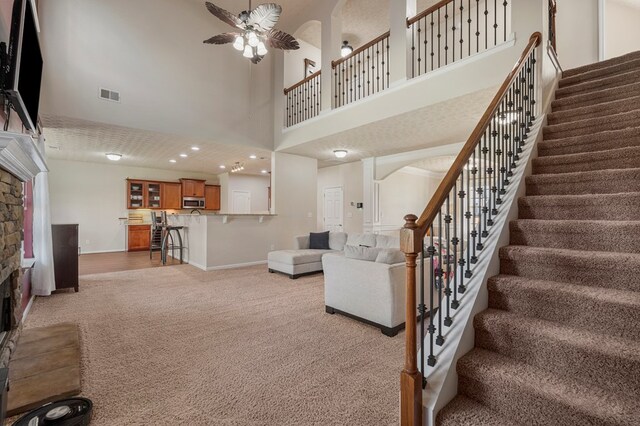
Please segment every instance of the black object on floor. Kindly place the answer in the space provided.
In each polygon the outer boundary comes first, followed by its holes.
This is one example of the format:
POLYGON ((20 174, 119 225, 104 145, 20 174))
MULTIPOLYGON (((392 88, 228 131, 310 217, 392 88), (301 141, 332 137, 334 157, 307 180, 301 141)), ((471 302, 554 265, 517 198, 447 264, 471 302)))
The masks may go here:
POLYGON ((89 399, 83 398, 69 398, 46 404, 39 408, 28 413, 15 422, 13 426, 51 425, 60 426, 85 426, 90 424, 92 413, 92 403, 89 399))

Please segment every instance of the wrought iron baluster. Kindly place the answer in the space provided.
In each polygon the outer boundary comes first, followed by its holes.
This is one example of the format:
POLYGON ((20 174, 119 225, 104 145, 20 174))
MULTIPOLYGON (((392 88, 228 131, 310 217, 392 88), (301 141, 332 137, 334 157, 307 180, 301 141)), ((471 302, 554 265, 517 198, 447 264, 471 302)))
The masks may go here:
MULTIPOLYGON (((474 230, 472 230, 471 224, 472 214, 471 205, 472 195, 475 201, 475 185, 471 187, 471 175, 473 174, 475 180, 475 174, 472 170, 473 164, 470 159, 467 163, 468 170, 467 175, 467 192, 466 196, 467 206, 467 210, 465 214, 467 229, 466 228, 467 238, 467 254, 465 278, 471 278, 472 274, 470 267, 471 267, 471 258, 472 246, 475 251, 475 242, 472 241, 473 234, 475 229, 475 217, 474 220, 474 230)), ((464 290, 460 290, 461 293, 464 293, 464 290)))
POLYGON ((453 0, 452 3, 452 54, 452 58, 451 62, 455 62, 456 56, 456 42, 457 44, 456 37, 456 15, 455 17, 456 9, 456 5, 455 0, 453 0))
POLYGON ((389 63, 390 58, 389 47, 390 49, 389 42, 389 37, 384 38, 386 45, 386 54, 387 52, 386 61, 386 84, 385 88, 389 88, 390 70, 390 61, 389 63))
POLYGON ((498 45, 497 44, 497 31, 498 27, 497 18, 498 13, 497 8, 497 0, 494 0, 494 26, 493 24, 494 32, 494 46, 498 45))
POLYGON ((506 0, 504 0, 503 5, 503 33, 504 33, 503 37, 503 41, 506 41, 507 39, 507 11, 508 1, 506 0))
POLYGON ((439 69, 441 65, 441 36, 440 21, 441 23, 440 9, 438 9, 438 19, 437 17, 438 25, 438 35, 437 33, 438 41, 438 56, 437 63, 439 69))
POLYGON ((485 49, 489 48, 488 47, 488 16, 489 12, 488 11, 487 0, 485 0, 484 3, 485 11, 484 9, 485 21, 485 26, 484 30, 485 40, 485 49))
POLYGON ((430 244, 428 251, 429 257, 429 268, 430 272, 429 277, 429 300, 430 306, 429 310, 430 314, 429 316, 430 322, 428 330, 430 343, 429 354, 427 364, 432 367, 436 365, 436 359, 434 355, 435 323, 434 325, 434 293, 436 289, 436 281, 434 265, 435 257, 434 234, 434 228, 432 223, 429 228, 430 244))
POLYGON ((411 58, 412 70, 412 78, 416 78, 416 62, 418 65, 419 70, 420 58, 420 53, 419 49, 420 43, 419 35, 420 29, 420 22, 414 24, 411 31, 411 54, 412 60, 411 58), (418 46, 418 56, 416 59, 416 46, 418 46), (416 45, 416 33, 418 33, 418 41, 416 45))
POLYGON ((449 30, 448 24, 448 20, 449 16, 448 11, 448 4, 449 3, 445 4, 445 21, 444 25, 445 37, 445 48, 444 46, 445 65, 449 64, 448 63, 448 52, 449 48, 448 43, 448 28, 449 30))
POLYGON ((445 257, 444 264, 441 264, 441 269, 445 275, 444 277, 446 284, 444 291, 446 302, 446 316, 444 320, 444 325, 448 327, 451 326, 452 322, 450 314, 451 296, 450 267, 451 246, 450 245, 451 237, 450 230, 450 226, 452 219, 450 212, 450 200, 447 196, 445 210, 446 214, 444 219, 445 225, 446 252, 445 257))
POLYGON ((471 56, 471 28, 472 24, 471 11, 471 0, 468 0, 467 9, 467 14, 468 20, 467 18, 468 28, 468 36, 467 40, 468 46, 468 56, 471 56))
POLYGON ((470 263, 474 265, 477 261, 476 250, 481 250, 482 248, 481 236, 482 224, 482 215, 479 209, 481 204, 480 192, 477 185, 479 180, 480 160, 480 155, 478 155, 480 148, 480 143, 478 147, 473 151, 473 192, 474 196, 473 201, 473 231, 472 235, 474 244, 473 245, 473 255, 470 263))
POLYGON ((431 29, 431 57, 431 70, 435 69, 434 68, 434 59, 435 55, 434 50, 434 14, 432 13, 430 14, 431 18, 431 25, 430 23, 431 29))
POLYGON ((438 215, 438 245, 437 249, 438 265, 436 276, 436 283, 438 294, 438 334, 436 340, 436 345, 441 346, 444 344, 444 336, 442 335, 443 325, 442 315, 443 311, 442 304, 443 282, 443 273, 442 250, 443 245, 442 242, 442 208, 440 208, 438 215))
POLYGON ((453 300, 451 303, 451 308, 456 309, 459 307, 458 294, 458 282, 462 283, 463 278, 462 278, 464 262, 462 251, 464 248, 464 231, 463 226, 464 215, 462 214, 463 210, 463 195, 462 195, 464 188, 464 169, 463 169, 460 176, 460 192, 457 192, 457 187, 455 184, 452 191, 453 197, 453 237, 451 241, 453 248, 453 261, 452 265, 453 283, 453 300), (460 238, 458 238, 458 234, 457 219, 460 218, 460 238), (459 244, 461 252, 459 261, 458 258, 458 250, 459 244), (458 198, 460 198, 460 214, 458 211, 458 198), (457 268, 460 261, 460 272, 459 274, 457 268))
POLYGON ((460 28, 459 26, 460 34, 460 59, 464 58, 463 57, 463 50, 464 38, 463 26, 464 6, 464 0, 461 0, 461 3, 459 8, 460 12, 460 28))
POLYGON ((422 240, 420 255, 419 281, 420 295, 418 310, 420 319, 420 349, 421 347, 420 365, 423 381, 422 385, 424 390, 426 383, 425 360, 425 316, 426 310, 424 289, 425 283, 424 277, 425 269, 425 237, 422 240))
POLYGON ((479 4, 480 0, 476 0, 476 53, 480 52, 479 51, 479 49, 480 37, 479 39, 480 33, 479 29, 480 21, 480 6, 479 4))

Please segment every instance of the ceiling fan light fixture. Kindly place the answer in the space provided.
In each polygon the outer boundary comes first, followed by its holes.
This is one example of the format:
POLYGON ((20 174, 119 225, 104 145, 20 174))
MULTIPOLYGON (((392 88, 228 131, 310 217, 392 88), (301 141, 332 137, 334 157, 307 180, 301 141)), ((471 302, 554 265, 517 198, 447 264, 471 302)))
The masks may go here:
POLYGON ((349 55, 353 52, 353 48, 349 43, 347 40, 344 40, 341 49, 341 56, 344 57, 348 56, 349 55))
POLYGON ((260 41, 257 46, 257 54, 261 56, 263 56, 267 54, 268 52, 265 45, 262 41, 260 41))
POLYGON ((246 45, 244 48, 244 50, 243 57, 248 58, 253 58, 253 56, 254 56, 252 47, 250 45, 246 45))
POLYGON ((255 32, 251 31, 247 33, 247 40, 248 44, 252 47, 257 47, 260 43, 260 41, 258 37, 255 32))
POLYGON ((244 37, 242 36, 237 36, 233 45, 234 48, 239 51, 243 51, 244 49, 244 37))
POLYGON ((338 159, 345 158, 347 155, 348 151, 346 150, 334 150, 333 152, 336 158, 340 158, 338 159))

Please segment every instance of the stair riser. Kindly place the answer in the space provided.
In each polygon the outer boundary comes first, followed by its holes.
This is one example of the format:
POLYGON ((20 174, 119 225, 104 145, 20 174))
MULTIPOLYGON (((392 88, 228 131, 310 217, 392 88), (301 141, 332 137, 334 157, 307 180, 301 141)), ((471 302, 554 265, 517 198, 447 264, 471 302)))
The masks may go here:
POLYGON ((598 132, 622 130, 637 127, 640 119, 640 114, 629 113, 624 117, 615 116, 604 122, 596 120, 592 122, 586 122, 582 121, 575 125, 566 125, 566 129, 562 128, 546 127, 544 130, 544 139, 545 141, 591 135, 598 132), (585 127, 578 127, 579 125, 585 127))
POLYGON ((559 83, 559 88, 563 88, 589 81, 605 78, 619 73, 623 73, 640 69, 640 60, 636 59, 604 68, 597 69, 576 75, 562 78, 559 83))
POLYGON ((563 140, 557 140, 549 142, 542 142, 538 144, 538 153, 539 157, 573 154, 590 152, 603 151, 620 148, 633 147, 640 147, 640 129, 636 130, 623 129, 621 130, 588 136, 582 136, 575 138, 570 138, 563 140))
POLYGON ((640 291, 640 282, 638 278, 638 271, 621 261, 611 265, 605 263, 588 265, 584 264, 575 264, 565 261, 550 263, 550 259, 541 260, 537 259, 515 260, 503 257, 501 252, 500 274, 512 275, 535 279, 558 282, 564 282, 592 286, 613 288, 623 290, 640 291))
POLYGON ((587 227, 581 232, 572 231, 552 228, 546 231, 519 229, 511 229, 510 236, 510 245, 524 245, 534 247, 539 247, 590 251, 613 252, 640 253, 640 238, 636 237, 640 234, 640 224, 633 229, 629 227, 620 230, 605 228, 605 230, 592 229, 591 227, 587 227))
POLYGON ((626 99, 626 100, 613 103, 599 104, 594 106, 548 114, 547 121, 549 125, 565 124, 591 118, 596 116, 600 117, 609 116, 621 113, 635 110, 639 108, 640 102, 637 98, 626 99))
POLYGON ((579 162, 563 163, 553 164, 554 157, 544 157, 533 161, 533 174, 557 174, 577 172, 594 171, 599 170, 640 168, 640 151, 634 156, 629 156, 621 158, 598 158, 596 153, 592 157, 579 162))
POLYGON ((519 218, 524 219, 563 220, 569 219, 578 220, 640 220, 640 209, 631 202, 624 202, 620 201, 609 204, 602 204, 596 205, 592 204, 548 205, 519 203, 519 218))
POLYGON ((545 176, 539 175, 530 176, 526 178, 527 195, 575 195, 598 194, 615 194, 620 192, 620 188, 624 188, 625 191, 636 192, 640 192, 640 169, 623 169, 621 170, 608 170, 599 172, 576 175, 549 175, 545 176))
POLYGON ((515 313, 523 316, 536 318, 558 323, 571 327, 587 329, 608 336, 619 337, 634 340, 640 339, 640 322, 636 321, 638 307, 626 305, 622 303, 611 303, 600 300, 595 301, 590 298, 560 291, 554 291, 525 289, 497 284, 489 281, 489 307, 515 313))
POLYGON ((600 70, 628 62, 633 61, 640 58, 640 52, 633 52, 622 56, 591 64, 568 70, 563 72, 563 78, 567 78, 586 73, 593 71, 600 70))
POLYGON ((640 82, 640 72, 626 73, 628 74, 618 75, 605 79, 581 84, 556 90, 556 99, 561 99, 582 94, 588 94, 592 92, 607 89, 614 88, 625 85, 640 82))
POLYGON ((599 419, 574 411, 563 405, 559 401, 529 392, 518 384, 510 381, 492 383, 484 381, 481 382, 463 375, 459 372, 459 379, 458 392, 512 419, 515 424, 537 425, 541 426, 546 425, 580 426, 589 425, 602 425, 599 419))
MULTIPOLYGON (((501 354, 515 360, 543 368, 560 376, 571 377, 579 381, 614 391, 624 388, 633 394, 640 392, 640 363, 631 356, 627 358, 621 357, 613 357, 609 354, 598 353, 593 347, 583 348, 573 346, 559 339, 553 340, 534 334, 528 334, 514 327, 509 327, 502 324, 494 324, 485 326, 476 324, 475 335, 476 346, 488 350, 501 354)), ((594 345, 606 345, 607 335, 603 335, 601 341, 593 342, 594 345)))
POLYGON ((618 88, 598 93, 598 92, 561 99, 557 99, 552 102, 552 112, 558 112, 565 111, 588 106, 596 105, 607 102, 626 99, 632 96, 636 96, 640 95, 640 84, 622 86, 618 88))

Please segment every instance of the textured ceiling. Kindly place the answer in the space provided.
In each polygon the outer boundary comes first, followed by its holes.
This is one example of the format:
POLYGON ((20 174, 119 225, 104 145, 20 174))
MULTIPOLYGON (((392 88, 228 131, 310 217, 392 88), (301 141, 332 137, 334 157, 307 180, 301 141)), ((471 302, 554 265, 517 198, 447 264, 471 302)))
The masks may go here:
POLYGON ((321 168, 371 157, 375 157, 465 141, 481 117, 496 91, 494 87, 403 114, 316 140, 283 150, 284 152, 317 158, 321 168), (337 160, 332 152, 337 149, 347 149, 348 155, 342 160, 337 160))
POLYGON ((611 0, 611 1, 631 7, 640 9, 640 0, 611 0))
POLYGON ((235 162, 243 162, 245 166, 244 173, 257 174, 264 170, 271 170, 271 152, 237 145, 225 145, 174 135, 104 124, 65 117, 46 115, 42 117, 45 129, 46 145, 46 153, 48 157, 68 160, 107 163, 113 163, 105 157, 106 153, 114 152, 124 155, 118 164, 133 166, 167 169, 215 174, 227 172, 235 162), (200 148, 198 152, 191 150, 192 145, 200 148), (188 158, 180 158, 181 153, 187 154, 188 158), (249 159, 252 154, 256 155, 258 159, 249 159), (170 158, 177 160, 175 164, 169 162, 170 158), (220 169, 219 165, 226 165, 226 170, 220 169))

